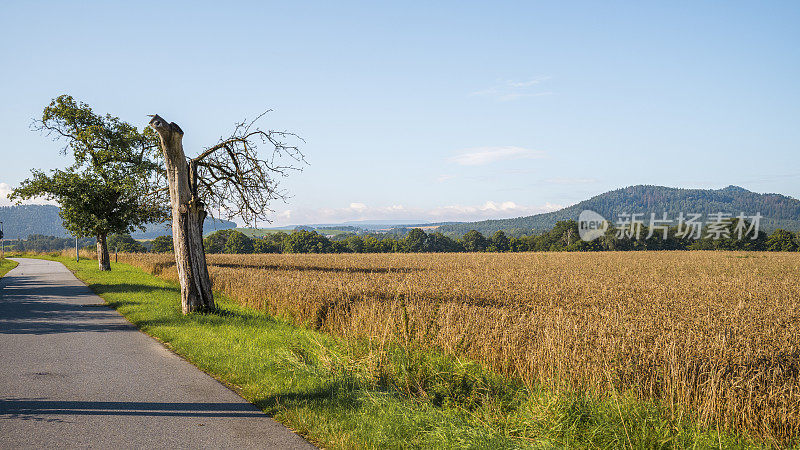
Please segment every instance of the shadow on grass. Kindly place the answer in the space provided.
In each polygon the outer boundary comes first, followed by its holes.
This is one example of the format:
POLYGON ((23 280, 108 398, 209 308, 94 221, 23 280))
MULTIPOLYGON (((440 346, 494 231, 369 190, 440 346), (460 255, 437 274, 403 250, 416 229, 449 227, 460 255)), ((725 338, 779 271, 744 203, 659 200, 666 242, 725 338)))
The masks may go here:
MULTIPOLYGON (((163 326, 176 327, 196 325, 213 326, 223 326, 240 325, 251 326, 255 328, 268 324, 278 323, 276 319, 270 316, 257 316, 244 314, 233 311, 223 309, 219 309, 214 311, 196 312, 185 315, 181 313, 179 305, 175 304, 172 311, 160 314, 159 317, 151 319, 137 320, 133 322, 138 328, 146 329, 163 326)), ((115 308, 124 305, 135 305, 140 303, 132 302, 112 302, 108 305, 115 308)))
MULTIPOLYGON (((88 285, 92 292, 98 295, 111 294, 126 294, 123 299, 106 299, 107 305, 112 308, 117 309, 128 306, 141 306, 150 302, 146 301, 130 300, 132 296, 143 294, 150 299, 155 299, 154 303, 163 305, 167 303, 163 299, 175 299, 170 305, 175 308, 176 313, 180 313, 180 290, 179 286, 161 285, 152 285, 136 283, 118 283, 108 284, 99 282, 88 285)), ((219 325, 224 323, 223 321, 232 319, 240 321, 257 321, 265 323, 275 323, 277 319, 265 314, 246 314, 222 306, 212 310, 194 312, 187 315, 182 314, 171 317, 136 322, 138 326, 143 327, 162 325, 175 325, 186 324, 193 320, 200 323, 219 325)), ((218 303, 222 296, 218 293, 214 293, 218 303)))
POLYGON ((350 383, 342 381, 331 381, 324 386, 315 388, 302 392, 287 392, 260 398, 253 399, 253 403, 259 408, 271 415, 281 410, 308 407, 323 407, 327 409, 346 410, 357 410, 363 407, 363 402, 359 393, 360 389, 350 383))
MULTIPOLYGON (((154 286, 142 284, 132 283, 106 284, 102 283, 93 283, 88 286, 96 295, 111 294, 144 294, 150 297, 156 297, 162 295, 180 296, 179 288, 167 286, 154 286)), ((123 299, 106 299, 108 306, 115 309, 128 306, 138 306, 147 302, 132 300, 127 296, 123 299)))
POLYGON ((223 307, 219 307, 214 310, 193 313, 188 317, 209 318, 232 319, 243 321, 255 321, 267 323, 276 323, 276 319, 273 317, 266 314, 246 314, 223 307))
POLYGON ((112 284, 94 283, 88 286, 97 294, 106 293, 116 293, 137 294, 141 293, 148 294, 160 293, 176 295, 180 293, 179 288, 171 286, 155 286, 143 284, 131 283, 118 283, 112 284))

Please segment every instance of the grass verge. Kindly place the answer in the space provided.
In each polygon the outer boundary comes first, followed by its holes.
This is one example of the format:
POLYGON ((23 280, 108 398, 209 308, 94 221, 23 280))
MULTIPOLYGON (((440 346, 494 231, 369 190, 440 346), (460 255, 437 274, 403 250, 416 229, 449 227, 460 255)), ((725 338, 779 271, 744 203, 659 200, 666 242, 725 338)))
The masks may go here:
POLYGON ((14 261, 8 259, 2 258, 4 259, 0 259, 0 277, 2 277, 11 270, 18 265, 18 263, 14 261))
POLYGON ((113 272, 99 272, 95 261, 76 261, 58 257, 50 259, 62 262, 102 298, 143 331, 165 343, 172 350, 237 391, 240 395, 316 444, 328 448, 510 448, 533 447, 626 448, 746 448, 760 446, 746 437, 697 428, 692 422, 670 414, 653 404, 637 401, 623 394, 600 399, 581 392, 567 393, 525 389, 520 382, 492 373, 475 362, 444 355, 428 349, 376 345, 335 338, 312 330, 296 327, 263 313, 238 306, 222 296, 218 296, 219 313, 181 315, 178 286, 125 264, 113 264, 113 272))

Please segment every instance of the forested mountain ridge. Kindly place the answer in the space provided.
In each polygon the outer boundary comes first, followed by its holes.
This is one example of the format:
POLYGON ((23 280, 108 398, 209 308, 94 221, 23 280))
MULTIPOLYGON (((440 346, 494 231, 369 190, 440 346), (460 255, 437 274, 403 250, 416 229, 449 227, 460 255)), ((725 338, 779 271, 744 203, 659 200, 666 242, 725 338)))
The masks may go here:
POLYGON ((746 215, 762 214, 761 229, 769 232, 777 228, 782 228, 792 231, 800 231, 800 200, 780 194, 759 194, 737 186, 731 186, 716 190, 674 188, 648 185, 637 185, 607 192, 558 211, 519 218, 495 220, 445 225, 441 226, 437 230, 449 235, 462 235, 473 228, 487 236, 500 229, 513 234, 539 232, 551 229, 560 220, 577 220, 580 212, 587 209, 595 211, 612 222, 616 221, 620 214, 643 213, 645 222, 649 220, 650 213, 654 213, 658 216, 665 212, 674 220, 681 211, 685 214, 699 213, 705 216, 720 212, 736 216, 742 212, 746 215))
MULTIPOLYGON (((501 229, 513 235, 527 234, 549 230, 560 220, 577 220, 581 211, 588 209, 597 212, 610 221, 616 221, 620 214, 643 213, 645 222, 649 219, 649 213, 659 214, 666 212, 669 218, 675 218, 678 213, 699 213, 705 215, 721 212, 737 216, 741 211, 747 215, 762 214, 761 229, 768 232, 778 228, 800 232, 800 200, 780 194, 759 194, 737 186, 731 186, 716 190, 672 188, 660 186, 638 185, 607 192, 558 211, 525 217, 465 223, 448 223, 440 226, 435 230, 459 238, 473 228, 485 235, 490 235, 501 229)), ((70 236, 61 225, 58 206, 49 205, 18 205, 0 207, 0 221, 4 221, 5 239, 25 238, 34 234, 62 237, 70 236)), ((133 237, 151 239, 157 236, 170 234, 169 228, 162 224, 149 226, 147 232, 134 232, 133 237)), ((223 229, 235 228, 236 224, 228 221, 214 221, 209 218, 204 225, 204 234, 223 229)))
POLYGON ((59 207, 51 205, 19 205, 15 206, 6 206, 0 207, 0 219, 3 223, 4 233, 6 239, 11 239, 26 238, 30 235, 36 234, 60 237, 66 237, 70 235, 67 232, 61 225, 62 220, 59 215, 59 207))
MULTIPOLYGON (((62 220, 59 214, 59 207, 52 205, 16 205, 0 207, 0 219, 3 223, 5 239, 25 239, 30 235, 40 235, 60 237, 69 237, 70 235, 62 226, 62 220)), ((145 232, 138 230, 131 235, 139 239, 150 239, 163 235, 171 235, 171 231, 166 224, 151 224, 145 232)), ((219 230, 237 227, 234 222, 208 219, 204 222, 204 234, 219 230)))

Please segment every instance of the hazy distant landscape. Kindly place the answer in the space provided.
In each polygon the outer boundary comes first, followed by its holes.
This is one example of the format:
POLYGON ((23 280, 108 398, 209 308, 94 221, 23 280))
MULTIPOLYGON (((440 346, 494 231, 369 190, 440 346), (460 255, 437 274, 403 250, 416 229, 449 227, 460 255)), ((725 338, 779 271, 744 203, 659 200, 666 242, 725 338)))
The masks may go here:
MULTIPOLYGON (((240 228, 246 235, 255 236, 278 232, 290 232, 296 229, 315 230, 324 235, 336 235, 346 233, 383 232, 417 228, 440 232, 453 237, 459 237, 473 229, 487 236, 501 230, 510 235, 523 235, 547 231, 563 220, 577 220, 580 212, 587 209, 592 210, 613 221, 621 214, 631 212, 666 214, 672 217, 681 211, 707 214, 721 212, 734 216, 741 212, 762 213, 761 229, 769 233, 779 228, 794 232, 800 231, 800 200, 780 194, 759 194, 734 185, 719 190, 685 189, 653 186, 633 186, 601 194, 558 211, 525 217, 475 222, 419 223, 371 221, 367 223, 351 222, 340 224, 299 224, 291 226, 258 228, 240 228)), ((6 239, 25 239, 28 235, 35 234, 63 237, 70 236, 62 226, 57 207, 49 205, 22 205, 0 207, 0 214, 6 220, 6 239)), ((150 225, 146 232, 138 231, 131 234, 135 239, 148 239, 171 234, 167 225, 150 225)), ((234 222, 210 218, 204 225, 204 234, 237 227, 234 222)))
MULTIPOLYGON (((59 207, 52 205, 34 205, 0 206, 0 216, 4 221, 5 239, 25 239, 31 235, 41 235, 65 238, 72 236, 62 225, 62 220, 59 214, 59 207)), ((135 239, 152 239, 159 236, 170 235, 169 224, 152 224, 144 231, 137 230, 131 234, 135 239)), ((204 232, 209 233, 217 230, 235 228, 236 224, 230 221, 209 219, 204 225, 204 232)))

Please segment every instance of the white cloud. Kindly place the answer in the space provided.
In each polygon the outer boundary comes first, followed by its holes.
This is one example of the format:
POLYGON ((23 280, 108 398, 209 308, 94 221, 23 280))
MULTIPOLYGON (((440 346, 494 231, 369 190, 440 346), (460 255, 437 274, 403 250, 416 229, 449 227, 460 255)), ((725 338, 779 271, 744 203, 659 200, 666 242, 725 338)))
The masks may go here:
POLYGON ((480 205, 448 205, 430 208, 418 208, 395 205, 372 207, 362 203, 352 203, 349 207, 335 208, 301 208, 291 209, 280 212, 272 225, 275 226, 323 224, 365 220, 380 221, 407 221, 411 223, 455 221, 473 221, 478 220, 511 218, 531 215, 558 210, 563 206, 549 203, 539 206, 520 205, 512 201, 488 201, 480 205))
POLYGON ((364 203, 360 203, 354 202, 355 203, 350 203, 350 209, 357 212, 366 211, 367 207, 364 203))
POLYGON ((545 152, 538 150, 532 150, 515 146, 495 146, 493 147, 479 147, 466 149, 457 155, 449 158, 449 161, 460 165, 471 166, 479 166, 488 164, 503 160, 543 158, 547 155, 545 152))
POLYGON ((485 89, 473 92, 469 95, 476 96, 489 97, 501 102, 517 100, 521 98, 530 97, 538 97, 542 96, 553 95, 552 91, 534 91, 532 88, 551 78, 549 76, 545 76, 521 81, 508 80, 485 89))
POLYGON ((443 183, 452 179, 456 178, 456 176, 454 175, 447 174, 443 174, 439 176, 438 176, 436 180, 439 183, 443 183))
MULTIPOLYGON (((10 185, 6 183, 0 182, 0 206, 9 206, 17 203, 8 199, 8 195, 10 194, 13 189, 10 185)), ((22 201, 22 204, 47 204, 58 205, 58 203, 54 201, 49 200, 40 197, 22 201)))

